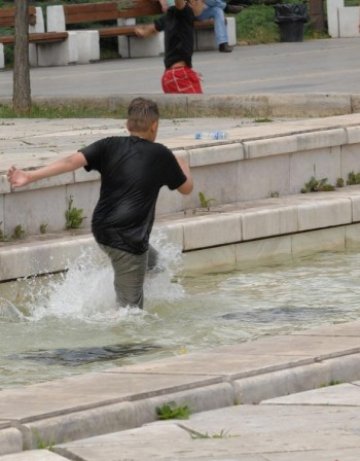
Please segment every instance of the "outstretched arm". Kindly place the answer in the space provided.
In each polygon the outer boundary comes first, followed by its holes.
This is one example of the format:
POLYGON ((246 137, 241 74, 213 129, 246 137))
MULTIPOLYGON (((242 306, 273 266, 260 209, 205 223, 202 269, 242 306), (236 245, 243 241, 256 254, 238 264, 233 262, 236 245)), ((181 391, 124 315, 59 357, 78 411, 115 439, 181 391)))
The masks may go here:
POLYGON ((155 34, 158 33, 157 29, 156 29, 154 24, 145 24, 143 25, 139 25, 135 27, 134 31, 137 37, 146 38, 155 34))
POLYGON ((181 193, 185 195, 187 195, 191 193, 193 189, 193 181, 190 170, 189 166, 185 159, 180 157, 176 157, 177 161, 181 168, 187 179, 177 190, 181 193))
POLYGON ((7 178, 13 188, 21 187, 38 180, 68 172, 73 171, 88 164, 85 157, 81 152, 77 152, 66 157, 58 160, 48 165, 35 170, 24 170, 18 169, 14 166, 10 167, 7 173, 7 178))

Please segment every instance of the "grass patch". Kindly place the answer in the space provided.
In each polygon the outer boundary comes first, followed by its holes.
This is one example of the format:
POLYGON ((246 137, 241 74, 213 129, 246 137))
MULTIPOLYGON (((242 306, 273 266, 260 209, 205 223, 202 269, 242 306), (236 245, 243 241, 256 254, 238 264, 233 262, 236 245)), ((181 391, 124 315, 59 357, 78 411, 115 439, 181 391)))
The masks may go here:
MULTIPOLYGON (((46 103, 33 103, 30 113, 22 114, 17 114, 13 109, 11 103, 0 104, 0 119, 23 118, 29 118, 52 119, 61 118, 65 119, 70 118, 111 118, 126 119, 128 106, 131 97, 127 98, 125 96, 124 101, 116 101, 108 104, 114 104, 111 109, 108 107, 107 98, 92 99, 86 100, 86 98, 77 100, 76 98, 70 99, 67 103, 62 99, 55 99, 46 103)), ((207 117, 212 116, 225 117, 235 115, 223 109, 214 107, 210 110, 201 108, 197 111, 196 107, 190 112, 186 105, 179 105, 171 103, 163 105, 159 105, 161 117, 163 119, 201 117, 207 117)), ((247 117, 248 115, 241 114, 247 117)))
POLYGON ((189 407, 187 406, 176 406, 175 402, 171 402, 156 408, 156 412, 158 419, 162 420, 177 419, 188 419, 191 413, 189 407))
MULTIPOLYGON (((127 106, 119 107, 115 110, 111 110, 106 107, 101 107, 89 104, 67 105, 41 105, 33 104, 30 113, 26 114, 26 118, 46 118, 50 119, 61 118, 95 118, 102 117, 127 118, 127 106)), ((23 118, 25 115, 18 114, 14 111, 11 105, 4 104, 6 105, 0 105, 0 118, 23 118)))
POLYGON ((274 21, 275 17, 274 9, 272 6, 260 5, 254 5, 247 8, 239 14, 237 15, 236 20, 237 35, 238 41, 250 44, 255 44, 275 42, 279 41, 279 33, 278 28, 274 21))

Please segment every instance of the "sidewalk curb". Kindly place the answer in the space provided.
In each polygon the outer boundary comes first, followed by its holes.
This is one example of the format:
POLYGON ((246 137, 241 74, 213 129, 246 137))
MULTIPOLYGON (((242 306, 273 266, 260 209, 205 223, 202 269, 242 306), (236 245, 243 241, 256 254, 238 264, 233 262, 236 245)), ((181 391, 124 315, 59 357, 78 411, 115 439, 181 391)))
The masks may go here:
MULTIPOLYGON (((185 117, 224 116, 253 117, 292 117, 296 118, 315 117, 322 117, 355 113, 360 111, 360 94, 340 93, 288 94, 278 94, 274 93, 250 95, 246 94, 220 95, 190 95, 174 94, 164 95, 140 93, 135 95, 92 96, 51 98, 45 97, 36 97, 32 99, 33 104, 45 107, 88 108, 107 110, 116 113, 119 109, 126 110, 129 103, 134 97, 140 96, 150 98, 157 102, 161 111, 165 111, 167 118, 185 117)), ((5 105, 12 105, 12 98, 2 98, 1 103, 5 105)))
POLYGON ((257 375, 240 379, 230 379, 223 375, 223 382, 163 395, 132 401, 126 401, 39 420, 23 424, 16 424, 16 428, 10 428, 0 431, 0 455, 10 453, 19 453, 20 449, 19 430, 23 439, 23 450, 37 449, 39 443, 51 445, 57 444, 138 427, 156 421, 156 408, 164 404, 173 402, 175 406, 188 406, 192 413, 196 413, 241 404, 258 404, 265 400, 330 385, 334 382, 348 382, 360 379, 360 353, 345 354, 318 361, 317 357, 313 358, 311 363, 271 372, 261 372, 257 375))

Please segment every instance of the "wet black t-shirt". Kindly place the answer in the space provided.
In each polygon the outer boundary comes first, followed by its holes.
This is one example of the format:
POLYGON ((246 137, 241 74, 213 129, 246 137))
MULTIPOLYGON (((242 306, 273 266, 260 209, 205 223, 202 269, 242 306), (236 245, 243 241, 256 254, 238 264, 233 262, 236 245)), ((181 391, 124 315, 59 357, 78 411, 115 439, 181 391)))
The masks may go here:
POLYGON ((154 220, 156 203, 159 191, 162 186, 166 185, 172 190, 177 189, 186 181, 186 177, 172 152, 162 144, 148 141, 135 136, 109 137, 98 141, 80 150, 84 155, 87 161, 86 171, 95 170, 101 174, 101 183, 100 196, 94 211, 92 221, 92 231, 97 242, 115 248, 135 254, 141 254, 147 250, 149 238, 154 220))
POLYGON ((164 15, 154 21, 154 24, 157 31, 164 31, 165 35, 165 54, 164 61, 166 69, 170 68, 174 64, 180 61, 184 61, 188 67, 192 67, 192 58, 194 46, 194 29, 193 25, 195 18, 193 11, 187 4, 182 10, 178 9, 174 6, 170 7, 164 15))

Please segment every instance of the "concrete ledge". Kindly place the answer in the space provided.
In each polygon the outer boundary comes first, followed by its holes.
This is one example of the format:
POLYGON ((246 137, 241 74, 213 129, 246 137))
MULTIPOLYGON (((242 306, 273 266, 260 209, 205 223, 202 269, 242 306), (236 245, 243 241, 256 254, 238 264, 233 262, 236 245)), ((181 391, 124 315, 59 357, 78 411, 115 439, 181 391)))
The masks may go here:
POLYGON ((299 204, 297 208, 298 214, 298 230, 301 231, 317 228, 321 228, 346 224, 350 224, 352 221, 351 199, 342 199, 340 198, 329 201, 316 201, 309 203, 299 204))
POLYGON ((69 459, 68 457, 64 458, 64 457, 60 455, 44 449, 35 450, 19 453, 15 455, 10 455, 1 457, 1 461, 68 461, 69 459))
POLYGON ((244 152, 244 148, 243 144, 236 142, 229 144, 218 144, 215 146, 211 146, 196 148, 192 149, 188 151, 189 157, 189 163, 190 167, 198 167, 208 165, 214 165, 223 163, 234 162, 245 159, 244 152))
POLYGON ((18 429, 14 428, 9 428, 1 429, 0 427, 0 455, 5 455, 7 454, 21 452, 23 449, 23 440, 22 433, 18 429))
MULTIPOLYGON (((351 171, 356 172, 359 164, 359 151, 358 146, 360 115, 354 115, 309 121, 276 123, 259 126, 232 128, 226 140, 194 140, 194 134, 168 139, 168 144, 178 156, 186 156, 191 166, 196 189, 191 195, 185 197, 170 192, 165 188, 161 191, 157 208, 157 217, 180 211, 193 212, 199 205, 199 191, 219 206, 244 201, 256 200, 274 195, 285 196, 298 193, 313 175, 319 179, 326 178, 333 185, 340 176, 345 180, 351 171), (262 178, 258 182, 253 178, 262 178)), ((92 173, 88 175, 82 170, 41 181, 17 191, 11 191, 4 174, 0 174, 0 206, 3 210, 2 223, 5 235, 10 236, 17 225, 21 225, 27 235, 37 235, 41 225, 47 223, 49 232, 63 231, 65 224, 64 216, 70 197, 74 198, 74 206, 83 210, 88 219, 83 222, 84 229, 90 229, 90 217, 97 201, 100 183, 98 174, 92 173), (45 191, 49 200, 44 201, 42 195, 45 191)), ((46 160, 50 161, 54 156, 40 157, 48 134, 35 139, 42 147, 30 164, 28 159, 24 166, 30 168, 39 166, 46 160)), ((103 129, 98 131, 83 128, 82 134, 87 134, 90 142, 105 134, 113 135, 113 131, 103 129)), ((336 219, 330 218, 331 225, 347 223, 344 215, 348 212, 338 210, 336 219)), ((282 217, 281 226, 288 225, 288 230, 279 232, 292 232, 297 228, 292 219, 287 225, 282 217)), ((67 139, 74 134, 70 131, 64 135, 59 133, 59 139, 67 139)), ((23 142, 34 142, 33 138, 27 133, 23 142)), ((14 139, 12 149, 19 149, 18 141, 14 139)), ((270 233, 257 235, 261 237, 274 234, 270 233)), ((305 225, 298 230, 308 229, 305 225)), ((55 157, 61 157, 59 151, 55 157)))
POLYGON ((326 360, 326 361, 275 372, 268 374, 241 379, 234 382, 235 396, 237 403, 246 404, 255 404, 267 399, 296 393, 329 385, 333 382, 346 382, 358 379, 359 374, 360 354, 356 355, 326 360))
POLYGON ((196 249, 216 246, 241 241, 242 239, 240 215, 234 214, 220 214, 222 215, 201 216, 194 220, 192 220, 184 225, 184 245, 183 250, 186 251, 196 249))
POLYGON ((187 405, 192 413, 234 405, 234 396, 233 387, 228 382, 202 388, 189 390, 133 402, 126 402, 73 413, 30 423, 24 426, 31 433, 31 444, 25 448, 30 449, 36 448, 37 437, 50 444, 67 442, 97 435, 138 427, 157 420, 156 408, 169 403, 173 403, 177 406, 187 405))
MULTIPOLYGON (((343 250, 347 247, 355 248, 360 245, 360 238, 357 233, 360 219, 360 197, 358 188, 351 188, 344 192, 331 192, 315 195, 305 194, 280 198, 217 207, 217 211, 198 211, 194 214, 185 215, 181 213, 162 216, 155 226, 155 231, 165 235, 170 242, 180 247, 184 254, 183 269, 185 273, 233 268, 246 263, 287 258, 308 254, 318 251, 334 251, 343 250)), ((63 233, 54 238, 47 234, 42 239, 30 239, 21 243, 3 244, 0 248, 0 280, 9 280, 32 275, 64 270, 84 252, 90 253, 100 261, 103 256, 90 233, 75 235, 63 233)))
POLYGON ((65 270, 71 262, 75 260, 81 255, 83 251, 99 251, 92 236, 88 235, 86 236, 76 236, 68 238, 62 238, 40 242, 32 242, 22 245, 10 246, 5 250, 0 248, 0 280, 6 280, 19 278, 32 274, 43 274, 65 270))
POLYGON ((348 144, 352 144, 359 143, 360 141, 360 127, 349 127, 346 129, 347 135, 347 142, 348 144))
MULTIPOLYGON (((347 243, 357 246, 356 232, 345 232, 345 226, 360 223, 360 197, 359 186, 348 187, 331 192, 299 195, 299 191, 311 177, 327 178, 332 185, 340 175, 346 180, 350 171, 358 172, 359 158, 360 114, 337 117, 243 127, 233 127, 224 141, 194 140, 194 133, 168 138, 169 144, 176 154, 187 158, 192 168, 195 186, 194 192, 188 196, 172 193, 164 188, 159 195, 156 218, 157 224, 185 252, 199 252, 185 257, 186 270, 201 268, 207 270, 212 261, 217 267, 243 263, 242 258, 284 256, 290 252, 290 257, 318 250, 346 248, 347 243), (209 210, 199 207, 201 191, 210 202, 209 210), (249 242, 261 239, 282 237, 280 240, 253 245, 249 242), (225 245, 232 246, 230 251, 215 250, 225 245), (203 248, 212 249, 208 256, 203 252, 203 248)), ((0 244, 0 280, 65 269, 67 261, 75 260, 81 249, 94 249, 93 239, 88 235, 86 241, 62 232, 66 225, 65 216, 70 197, 74 199, 73 206, 83 210, 84 221, 82 232, 89 232, 92 211, 97 201, 100 183, 98 174, 86 175, 83 170, 45 180, 16 191, 10 189, 4 173, 0 175, 0 228, 5 236, 11 237, 19 224, 28 236, 27 240, 0 244), (39 238, 40 227, 46 225, 48 234, 39 238), (62 237, 54 240, 52 234, 62 237)), ((91 122, 91 128, 81 128, 81 134, 88 136, 90 142, 102 134, 114 134, 91 122)), ((45 161, 40 150, 26 166, 30 168, 45 161)), ((71 131, 64 132, 57 126, 60 143, 75 134, 71 131)), ((51 134, 49 134, 34 137, 42 149, 51 134)), ((11 152, 17 149, 18 137, 11 136, 11 152)), ((34 140, 27 131, 21 141, 34 140)), ((178 101, 188 102, 187 98, 178 101)))

